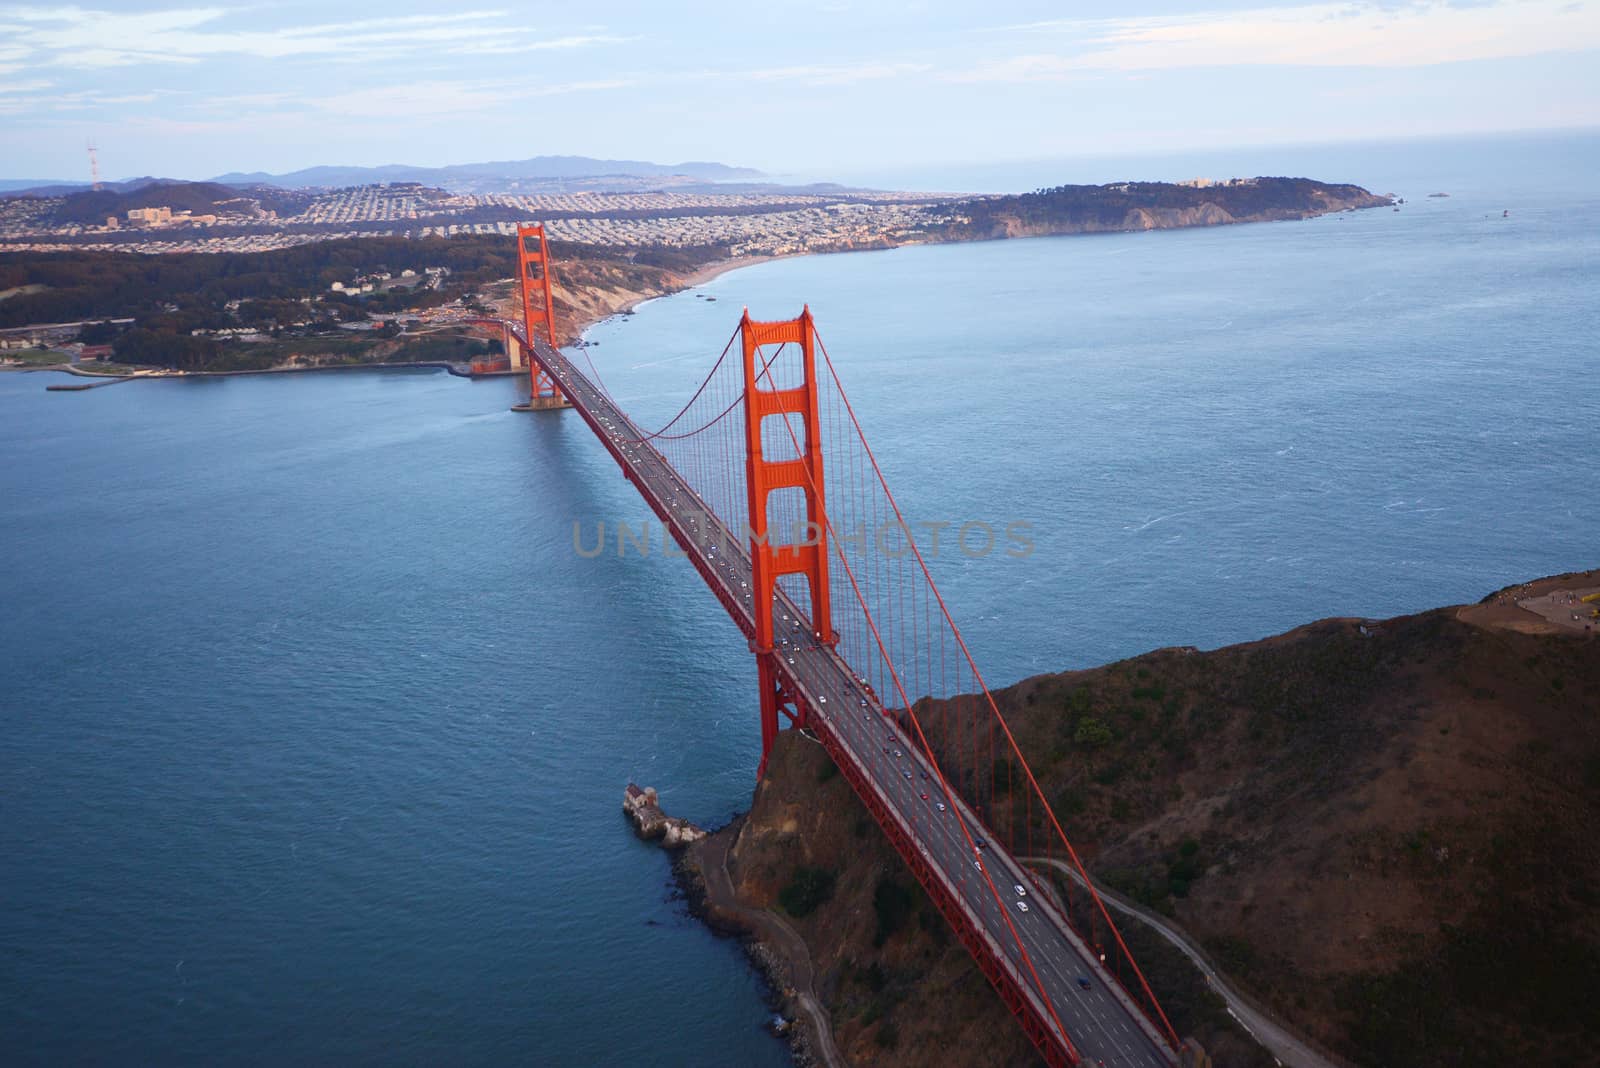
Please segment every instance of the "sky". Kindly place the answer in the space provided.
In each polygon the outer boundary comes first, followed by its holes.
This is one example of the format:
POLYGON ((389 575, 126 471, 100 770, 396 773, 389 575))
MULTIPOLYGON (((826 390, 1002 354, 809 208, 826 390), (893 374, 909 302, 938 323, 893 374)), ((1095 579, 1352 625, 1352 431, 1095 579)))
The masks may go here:
POLYGON ((794 2, 790 0, 481 4, 251 2, 202 6, 90 0, 85 6, 11 6, 0 0, 0 178, 88 179, 87 143, 97 146, 102 176, 204 178, 231 171, 283 172, 317 164, 447 164, 559 154, 658 161, 714 160, 783 175, 821 176, 918 165, 1178 151, 1215 146, 1293 144, 1600 126, 1600 0, 1400 0, 1282 3, 1260 0, 1021 2, 794 2))

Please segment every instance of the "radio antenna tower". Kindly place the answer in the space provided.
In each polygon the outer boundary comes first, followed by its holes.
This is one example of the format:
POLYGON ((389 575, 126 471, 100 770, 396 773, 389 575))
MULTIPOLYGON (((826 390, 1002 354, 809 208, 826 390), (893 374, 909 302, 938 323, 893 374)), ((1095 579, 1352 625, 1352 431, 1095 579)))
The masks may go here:
POLYGON ((92 186, 93 191, 100 191, 102 187, 98 169, 97 156, 97 147, 92 139, 86 143, 91 172, 92 186))

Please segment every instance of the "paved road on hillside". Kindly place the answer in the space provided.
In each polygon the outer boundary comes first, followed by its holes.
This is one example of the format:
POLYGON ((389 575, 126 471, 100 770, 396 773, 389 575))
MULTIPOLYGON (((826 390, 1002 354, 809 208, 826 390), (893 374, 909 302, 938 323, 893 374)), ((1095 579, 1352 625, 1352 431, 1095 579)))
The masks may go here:
MULTIPOLYGON (((1207 979, 1245 1029, 1282 1064, 1292 1068, 1342 1068, 1339 1064, 1323 1055, 1246 999, 1214 967, 1188 936, 1151 911, 1124 901, 1098 885, 1096 889, 1109 907, 1153 928, 1183 953, 1207 979)), ((1086 882, 1075 868, 1055 858, 1039 857, 1023 857, 1025 863, 1050 865, 1082 887, 1086 882)))

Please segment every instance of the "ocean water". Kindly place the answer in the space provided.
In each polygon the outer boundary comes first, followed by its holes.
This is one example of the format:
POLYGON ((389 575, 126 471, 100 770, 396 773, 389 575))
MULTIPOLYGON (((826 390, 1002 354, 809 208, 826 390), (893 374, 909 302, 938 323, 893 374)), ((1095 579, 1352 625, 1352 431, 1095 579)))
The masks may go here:
MULTIPOLYGON (((1031 523, 1035 552, 1024 560, 945 553, 930 566, 991 683, 1104 662, 1164 645, 1216 646, 1265 636, 1326 615, 1385 616, 1470 600, 1523 578, 1600 565, 1600 187, 1600 134, 1349 149, 1345 175, 1406 199, 1399 211, 1376 209, 1289 223, 923 247, 779 261, 728 274, 702 288, 716 303, 683 293, 591 331, 593 359, 610 388, 646 427, 659 425, 680 407, 720 350, 744 305, 759 319, 788 318, 807 302, 893 490, 912 522, 1031 523)), ((1161 165, 1181 175, 1195 160, 1161 165)))
MULTIPOLYGON (((646 510, 576 417, 510 414, 518 384, 424 373, 353 373, 130 383, 77 394, 45 394, 46 375, 0 374, 0 1025, 10 1062, 787 1064, 785 1049, 761 1031, 765 992, 735 944, 707 934, 674 899, 665 855, 634 840, 617 809, 628 779, 658 786, 670 811, 715 825, 747 804, 758 752, 753 673, 741 638, 681 559, 576 555, 572 524, 645 519, 646 510)), ((743 305, 768 319, 811 308, 897 496, 913 520, 1031 523, 1037 551, 1027 558, 941 556, 931 564, 991 683, 1128 656, 1158 645, 1246 641, 1331 613, 1381 616, 1470 599, 1516 580, 1600 563, 1600 199, 1591 186, 1596 140, 1579 136, 1508 165, 1502 143, 1352 149, 1347 178, 1407 197, 1403 208, 1251 227, 934 247, 781 261, 721 276, 700 291, 657 301, 591 331, 592 356, 612 391, 648 426, 674 413, 723 346, 743 305)))

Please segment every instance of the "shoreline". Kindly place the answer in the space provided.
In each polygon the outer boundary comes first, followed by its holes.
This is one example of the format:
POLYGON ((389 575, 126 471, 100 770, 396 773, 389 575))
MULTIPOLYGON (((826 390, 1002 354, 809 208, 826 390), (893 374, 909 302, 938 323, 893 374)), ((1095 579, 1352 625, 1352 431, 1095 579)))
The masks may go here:
MULTIPOLYGON (((222 377, 347 370, 429 368, 442 369, 458 377, 471 378, 480 377, 458 372, 455 364, 448 361, 429 360, 425 361, 377 361, 368 363, 305 365, 279 365, 274 367, 230 370, 180 371, 168 369, 136 371, 128 375, 88 369, 70 362, 47 365, 25 365, 0 367, 0 371, 23 372, 53 372, 110 382, 149 378, 222 377)), ((637 294, 614 310, 597 317, 579 318, 572 334, 574 342, 586 340, 587 333, 595 326, 617 316, 630 315, 639 306, 650 301, 678 294, 705 284, 727 273, 768 262, 821 253, 792 253, 779 256, 732 257, 708 263, 681 277, 683 284, 656 294, 637 294)))
MULTIPOLYGON (((583 343, 593 328, 613 318, 632 315, 642 304, 691 290, 733 271, 777 261, 815 256, 887 251, 901 248, 1052 237, 1069 237, 1124 233, 1139 233, 1297 221, 1368 209, 1349 207, 1310 212, 1294 219, 1238 219, 1222 223, 1191 223, 1143 228, 1102 229, 1071 229, 1058 232, 1021 232, 973 237, 934 238, 856 248, 821 249, 779 254, 731 257, 708 262, 679 277, 679 284, 657 293, 637 293, 602 315, 577 316, 564 348, 583 343)), ((146 370, 124 375, 85 370, 72 363, 38 366, 0 367, 0 371, 51 371, 99 379, 214 377, 359 369, 438 368, 465 378, 449 361, 432 360, 346 364, 288 365, 241 370, 203 371, 146 370)))
POLYGON ((87 370, 70 363, 32 367, 7 367, 0 370, 29 373, 48 372, 95 380, 106 383, 151 379, 179 379, 341 371, 412 369, 432 369, 443 370, 459 377, 474 377, 457 373, 454 364, 444 361, 402 361, 347 364, 297 365, 285 365, 268 368, 205 371, 143 370, 128 374, 120 374, 87 370))
POLYGON ((594 327, 615 317, 632 315, 643 304, 682 293, 705 284, 725 274, 766 263, 825 253, 802 252, 779 255, 766 255, 728 258, 709 262, 681 277, 682 285, 654 294, 638 294, 611 311, 599 317, 579 318, 572 334, 574 341, 586 341, 588 332, 594 327))
POLYGON ((725 868, 730 841, 749 818, 748 810, 704 838, 673 854, 672 873, 691 915, 716 937, 737 937, 752 968, 768 987, 772 1004, 783 1009, 791 1027, 779 1038, 786 1041, 798 1065, 843 1068, 846 1063, 835 1042, 829 1010, 815 990, 815 971, 806 942, 784 919, 770 910, 752 908, 740 903, 725 868))

